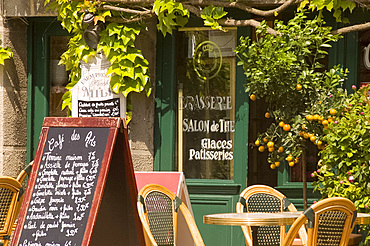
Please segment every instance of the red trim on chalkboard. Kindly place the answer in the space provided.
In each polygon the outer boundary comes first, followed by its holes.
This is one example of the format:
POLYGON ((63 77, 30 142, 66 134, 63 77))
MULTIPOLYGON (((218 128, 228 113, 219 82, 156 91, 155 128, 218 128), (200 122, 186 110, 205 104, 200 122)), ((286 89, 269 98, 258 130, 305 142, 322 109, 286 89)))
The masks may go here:
POLYGON ((109 169, 112 158, 114 148, 118 132, 119 129, 115 128, 111 128, 108 136, 107 143, 104 156, 101 165, 100 173, 97 182, 93 199, 93 202, 91 206, 89 217, 82 242, 82 245, 89 245, 90 243, 93 231, 98 214, 99 209, 102 200, 107 177, 109 172, 109 169))
POLYGON ((47 128, 43 127, 40 135, 39 142, 34 160, 34 163, 32 167, 31 173, 29 177, 28 185, 26 190, 22 204, 17 222, 17 226, 13 237, 12 244, 13 245, 19 245, 19 241, 27 212, 30 202, 35 183, 37 177, 38 171, 40 165, 41 159, 46 142, 46 139, 48 134, 49 128, 47 128))
POLYGON ((122 119, 117 117, 109 117, 105 118, 99 117, 88 117, 84 118, 78 117, 47 117, 44 119, 43 126, 46 127, 82 127, 80 128, 87 127, 85 128, 93 127, 97 127, 108 128, 112 127, 119 128, 121 124, 122 119))

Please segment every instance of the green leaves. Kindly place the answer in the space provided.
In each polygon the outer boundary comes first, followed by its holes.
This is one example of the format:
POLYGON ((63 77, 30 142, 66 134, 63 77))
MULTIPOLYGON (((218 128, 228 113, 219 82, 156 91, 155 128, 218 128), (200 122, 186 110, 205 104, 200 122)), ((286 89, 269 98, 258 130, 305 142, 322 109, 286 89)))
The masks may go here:
POLYGON ((213 5, 209 5, 202 10, 201 17, 204 21, 204 25, 212 27, 214 29, 216 29, 224 31, 224 30, 222 27, 217 21, 227 15, 227 12, 225 12, 223 7, 216 7, 213 5))
POLYGON ((356 2, 349 0, 312 0, 309 2, 306 0, 301 3, 301 4, 298 9, 299 10, 300 10, 306 5, 309 3, 309 9, 312 9, 312 11, 317 10, 321 11, 326 8, 329 12, 333 11, 333 15, 336 19, 337 22, 340 22, 349 23, 349 22, 348 18, 342 16, 342 13, 348 9, 351 13, 356 6, 356 2))
POLYGON ((7 59, 9 59, 13 57, 13 53, 9 47, 5 48, 0 47, 0 65, 4 65, 4 61, 7 59))
POLYGON ((320 171, 315 173, 318 179, 314 185, 316 190, 320 191, 323 197, 339 196, 348 198, 354 202, 359 212, 370 212, 370 140, 370 106, 368 94, 370 92, 368 87, 363 87, 357 90, 354 86, 355 93, 349 95, 342 101, 343 107, 337 117, 335 122, 330 123, 325 135, 324 140, 328 144, 320 153, 322 161, 319 167, 320 171))
POLYGON ((122 93, 127 97, 131 91, 139 92, 146 90, 148 96, 151 92, 151 88, 149 80, 149 71, 148 66, 149 64, 142 54, 141 51, 135 48, 135 40, 141 29, 141 26, 135 24, 126 25, 115 23, 110 23, 105 30, 100 34, 101 38, 97 51, 103 51, 112 64, 108 70, 107 74, 111 77, 111 87, 113 92, 118 93, 122 93))
MULTIPOLYGON (((96 51, 90 48, 86 43, 83 37, 84 29, 88 26, 82 22, 86 10, 95 14, 94 22, 100 21, 105 22, 105 18, 109 16, 122 16, 121 13, 96 8, 99 2, 83 1, 85 2, 75 1, 57 0, 52 2, 46 1, 49 5, 47 8, 58 11, 58 19, 66 30, 73 34, 69 42, 68 49, 61 57, 61 64, 65 64, 67 70, 70 70, 70 83, 65 87, 69 90, 80 80, 81 76, 80 61, 88 61, 89 57, 93 56, 98 52, 103 52, 107 58, 111 63, 107 73, 111 80, 110 82, 112 91, 116 93, 121 93, 127 97, 131 91, 140 92, 144 90, 149 97, 151 91, 151 87, 149 73, 148 62, 144 57, 139 49, 135 48, 135 39, 140 33, 142 26, 137 23, 133 24, 127 24, 109 23, 104 30, 100 34, 100 41, 96 51)), ((62 108, 71 107, 71 94, 68 90, 63 96, 63 103, 62 108)), ((176 19, 181 11, 171 9, 170 4, 164 9, 159 10, 165 12, 176 13, 176 19)), ((125 14, 125 18, 130 18, 130 14, 125 14)), ((188 11, 183 10, 184 13, 188 11)))
POLYGON ((167 33, 172 34, 172 30, 178 27, 184 27, 187 22, 190 15, 189 10, 185 9, 181 3, 176 2, 172 0, 155 0, 153 7, 153 11, 158 17, 158 22, 157 27, 165 37, 167 33))

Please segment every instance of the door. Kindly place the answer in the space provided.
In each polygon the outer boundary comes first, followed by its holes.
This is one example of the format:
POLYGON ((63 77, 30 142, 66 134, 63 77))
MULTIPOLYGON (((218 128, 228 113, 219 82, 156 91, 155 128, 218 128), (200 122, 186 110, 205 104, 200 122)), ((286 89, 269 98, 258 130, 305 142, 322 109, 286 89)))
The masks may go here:
POLYGON ((185 175, 195 219, 206 245, 243 245, 244 237, 239 227, 209 225, 203 224, 203 215, 212 213, 235 212, 235 207, 239 194, 246 186, 248 151, 248 95, 244 92, 243 85, 245 81, 241 67, 237 67, 237 59, 234 51, 239 36, 248 34, 249 28, 242 29, 230 28, 225 32, 203 28, 183 28, 170 37, 163 38, 159 36, 157 52, 156 111, 155 152, 155 170, 166 171, 182 171, 185 175))
POLYGON ((68 82, 68 75, 63 66, 58 66, 60 55, 67 50, 67 46, 69 38, 67 31, 63 30, 59 22, 54 18, 30 18, 28 30, 28 62, 27 66, 28 72, 27 105, 27 163, 32 160, 37 147, 43 121, 45 116, 66 116, 66 112, 61 111, 61 98, 65 91, 65 86, 68 82))

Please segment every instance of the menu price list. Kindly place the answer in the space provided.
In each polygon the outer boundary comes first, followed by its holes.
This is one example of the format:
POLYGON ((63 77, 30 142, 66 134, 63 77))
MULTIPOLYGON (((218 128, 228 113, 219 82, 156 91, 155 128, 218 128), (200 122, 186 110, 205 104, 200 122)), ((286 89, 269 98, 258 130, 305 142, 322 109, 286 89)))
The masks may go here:
POLYGON ((98 102, 94 101, 83 101, 79 100, 78 103, 78 117, 119 117, 120 115, 120 100, 119 98, 116 98, 112 99, 98 102))
POLYGON ((57 128, 49 128, 49 130, 32 195, 27 212, 21 236, 19 242, 19 246, 79 246, 82 242, 89 215, 92 202, 107 141, 109 132, 109 128, 57 128))

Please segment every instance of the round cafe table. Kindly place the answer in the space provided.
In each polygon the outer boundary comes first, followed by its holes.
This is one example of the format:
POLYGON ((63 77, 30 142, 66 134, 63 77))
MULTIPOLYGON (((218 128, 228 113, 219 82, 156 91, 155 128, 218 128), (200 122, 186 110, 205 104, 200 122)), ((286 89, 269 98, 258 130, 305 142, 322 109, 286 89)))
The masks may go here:
MULTIPOLYGON (((225 213, 205 215, 203 218, 203 222, 207 224, 224 225, 240 226, 244 225, 253 227, 266 226, 278 225, 279 226, 291 225, 302 213, 302 211, 298 211, 294 212, 289 212, 267 213, 225 213)), ((358 213, 355 223, 358 224, 370 224, 370 214, 358 213)), ((252 233, 257 231, 256 228, 252 228, 252 233)), ((253 240, 255 246, 258 240, 253 240)), ((253 238, 256 238, 255 235, 253 235, 253 238)))

